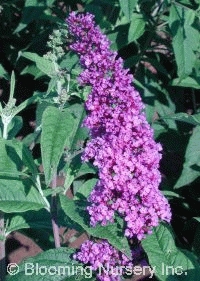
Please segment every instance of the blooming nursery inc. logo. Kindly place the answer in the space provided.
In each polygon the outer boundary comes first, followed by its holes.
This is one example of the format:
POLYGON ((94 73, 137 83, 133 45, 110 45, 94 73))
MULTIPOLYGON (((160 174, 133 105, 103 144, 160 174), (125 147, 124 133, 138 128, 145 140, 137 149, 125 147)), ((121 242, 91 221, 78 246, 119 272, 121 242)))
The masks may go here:
MULTIPOLYGON (((132 75, 127 70, 123 69, 123 60, 117 57, 117 53, 110 50, 110 42, 95 24, 93 14, 77 14, 72 12, 67 19, 68 28, 74 42, 69 47, 80 56, 80 63, 84 70, 79 77, 79 82, 82 86, 87 85, 91 86, 91 91, 85 104, 88 115, 84 122, 90 131, 91 139, 87 144, 82 159, 86 161, 91 161, 98 169, 99 179, 89 198, 90 205, 88 209, 91 225, 94 226, 98 223, 105 225, 109 222, 113 222, 115 212, 126 221, 125 235, 128 238, 136 238, 140 240, 144 238, 146 234, 150 234, 153 227, 158 225, 160 220, 170 221, 171 215, 169 204, 158 188, 161 180, 161 175, 158 169, 161 156, 161 146, 154 141, 152 131, 143 111, 144 107, 139 94, 131 84, 133 79, 132 75)), ((88 241, 82 244, 81 251, 74 255, 74 258, 86 264, 90 263, 95 271, 100 263, 104 265, 107 261, 112 265, 132 265, 131 261, 123 254, 112 247, 105 239, 100 242, 88 241)), ((107 280, 102 276, 98 275, 99 280, 107 280)))
MULTIPOLYGON (((77 280, 83 276, 87 279, 88 278, 92 278, 93 274, 93 267, 88 265, 89 266, 83 266, 74 264, 68 265, 59 265, 55 266, 55 265, 48 266, 37 263, 26 262, 24 265, 24 272, 25 276, 73 276, 77 280)), ((157 269, 156 265, 152 267, 148 266, 143 266, 139 265, 135 266, 113 266, 108 263, 104 264, 99 264, 97 270, 96 270, 99 276, 105 276, 105 274, 109 275, 113 278, 119 277, 123 275, 130 276, 134 275, 137 276, 143 276, 147 275, 151 279, 154 275, 157 269)), ((182 266, 172 267, 174 266, 167 266, 162 263, 160 267, 161 275, 169 276, 187 275, 187 272, 184 272, 182 266)), ((14 263, 10 263, 7 267, 7 271, 9 275, 16 275, 19 273, 19 269, 18 265, 14 263)))

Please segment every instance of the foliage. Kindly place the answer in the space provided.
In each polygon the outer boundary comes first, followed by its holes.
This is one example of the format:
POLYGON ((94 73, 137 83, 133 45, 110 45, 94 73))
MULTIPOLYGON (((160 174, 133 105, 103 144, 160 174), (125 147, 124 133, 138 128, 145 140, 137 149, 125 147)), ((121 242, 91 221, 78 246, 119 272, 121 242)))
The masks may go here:
MULTIPOLYGON (((129 257, 135 245, 123 236, 124 224, 117 215, 114 223, 107 226, 90 227, 86 209, 87 199, 97 180, 97 170, 89 163, 82 163, 81 154, 89 137, 87 129, 81 127, 85 114, 84 103, 89 92, 89 87, 80 87, 76 81, 80 71, 79 58, 68 49, 69 40, 65 19, 71 10, 85 11, 94 14, 97 23, 112 42, 112 47, 124 60, 124 65, 134 76, 134 85, 138 90, 145 105, 146 117, 153 129, 156 141, 161 143, 163 149, 160 167, 163 177, 160 188, 169 201, 172 209, 173 217, 171 225, 162 224, 154 229, 153 234, 142 240, 142 246, 145 252, 145 259, 152 268, 156 267, 155 280, 167 281, 178 280, 197 280, 199 275, 199 225, 200 210, 199 203, 200 193, 199 189, 200 177, 200 100, 198 94, 200 87, 200 5, 198 0, 157 1, 141 0, 85 0, 79 1, 63 0, 2 0, 0 4, 0 23, 1 27, 0 54, 0 89, 1 97, 0 110, 1 114, 0 127, 0 214, 4 214, 4 229, 0 229, 0 239, 5 240, 12 231, 23 231, 33 239, 38 231, 48 230, 52 234, 51 221, 55 214, 52 210, 52 201, 56 201, 56 214, 58 226, 73 229, 80 233, 86 232, 91 237, 106 239, 115 247, 129 257), (182 274, 162 273, 161 262, 165 266, 182 269, 182 274), (63 186, 56 186, 56 176, 64 176, 63 186), (66 197, 67 189, 73 194, 73 200, 66 197), (33 229, 31 234, 26 230, 33 229)), ((40 245, 48 251, 26 261, 48 266, 76 263, 72 258, 75 249, 70 250, 64 246, 57 249, 47 248, 41 238, 40 245)), ((24 263, 21 263, 18 275, 7 275, 6 280, 30 280, 24 274, 24 263)), ((67 274, 60 278, 46 275, 44 280, 75 280, 67 274)), ((41 276, 33 276, 32 280, 41 280, 41 276)), ((96 280, 95 272, 88 280, 96 280)))

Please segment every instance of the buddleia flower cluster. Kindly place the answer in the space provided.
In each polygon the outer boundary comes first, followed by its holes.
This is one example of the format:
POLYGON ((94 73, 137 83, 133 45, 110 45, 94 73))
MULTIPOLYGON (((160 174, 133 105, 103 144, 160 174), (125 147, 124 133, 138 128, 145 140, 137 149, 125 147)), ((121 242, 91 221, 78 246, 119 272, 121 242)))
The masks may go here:
POLYGON ((74 258, 80 261, 85 264, 90 264, 93 270, 97 272, 97 276, 98 280, 103 281, 121 281, 120 276, 124 273, 124 269, 128 267, 132 268, 133 264, 124 254, 120 252, 109 244, 105 239, 100 242, 96 242, 87 240, 81 246, 80 251, 74 254, 74 258), (118 270, 121 268, 123 270, 118 270))
POLYGON ((117 52, 112 51, 110 48, 111 43, 108 39, 95 24, 93 15, 89 14, 78 14, 72 11, 67 20, 69 34, 74 38, 70 48, 79 55, 81 65, 83 70, 78 79, 81 86, 90 86, 91 90, 85 105, 87 112, 87 116, 83 125, 89 128, 91 139, 87 144, 82 157, 83 161, 91 161, 98 169, 98 181, 89 197, 90 206, 87 208, 90 215, 90 222, 93 227, 98 223, 105 225, 109 222, 113 222, 116 213, 123 218, 126 223, 125 234, 126 238, 136 238, 139 240, 143 239, 145 235, 151 233, 153 227, 157 226, 162 219, 170 223, 171 217, 171 213, 169 204, 159 189, 159 185, 161 181, 161 175, 159 171, 159 165, 162 150, 161 145, 155 142, 153 136, 153 131, 145 118, 144 107, 140 95, 132 85, 133 78, 128 69, 123 69, 123 60, 119 58, 117 52))

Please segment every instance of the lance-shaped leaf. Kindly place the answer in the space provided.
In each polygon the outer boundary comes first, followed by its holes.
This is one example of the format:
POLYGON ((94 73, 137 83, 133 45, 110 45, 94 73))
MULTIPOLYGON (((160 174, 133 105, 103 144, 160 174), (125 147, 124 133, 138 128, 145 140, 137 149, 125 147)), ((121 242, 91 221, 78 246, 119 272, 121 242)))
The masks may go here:
POLYGON ((29 168, 29 169, 33 175, 37 175, 37 168, 34 162, 34 160, 30 152, 26 146, 21 142, 15 139, 11 140, 0 139, 0 177, 4 176, 17 177, 22 174, 22 168, 24 165, 29 168))
POLYGON ((54 77, 53 76, 55 73, 55 69, 53 63, 47 59, 43 57, 40 57, 38 54, 29 52, 23 52, 21 55, 26 58, 36 63, 37 68, 44 73, 50 77, 54 77))
POLYGON ((200 160, 200 141, 199 143, 200 137, 200 126, 198 126, 193 130, 193 134, 190 138, 186 151, 185 156, 185 160, 183 168, 181 175, 175 185, 175 189, 186 185, 191 183, 200 176, 200 164, 199 166, 200 160))
POLYGON ((184 78, 186 79, 181 79, 177 78, 173 80, 172 79, 171 85, 174 86, 185 87, 197 89, 200 89, 200 78, 198 77, 193 78, 188 76, 189 77, 184 78))
POLYGON ((137 3, 137 0, 129 0, 123 1, 125 0, 119 0, 120 5, 123 12, 126 17, 130 22, 131 19, 131 15, 132 17, 133 10, 135 7, 137 3))
POLYGON ((16 140, 8 140, 0 139, 0 180, 0 210, 6 213, 17 212, 24 212, 28 210, 38 210, 45 207, 44 201, 42 197, 35 187, 33 186, 31 181, 26 174, 22 172, 22 167, 27 166, 34 176, 37 172, 34 162, 31 155, 26 147, 20 142, 16 140), (23 178, 20 177, 23 176, 23 178))
POLYGON ((143 247, 148 256, 149 262, 151 266, 154 270, 156 277, 161 281, 179 281, 177 280, 186 281, 194 281, 198 280, 200 273, 200 268, 196 258, 191 252, 177 248, 175 244, 173 234, 171 228, 167 225, 161 224, 155 228, 152 235, 148 235, 142 242, 143 247))
POLYGON ((67 110, 62 111, 55 107, 51 106, 44 111, 42 118, 42 124, 41 145, 42 161, 44 169, 45 177, 46 184, 49 185, 51 181, 57 170, 57 168, 65 147, 69 147, 71 143, 73 134, 76 129, 75 122, 76 124, 76 116, 71 114, 70 110, 66 109, 67 110))
POLYGON ((81 157, 80 159, 80 154, 70 159, 73 154, 73 152, 82 148, 85 140, 88 136, 88 132, 86 128, 85 127, 81 127, 83 119, 84 119, 85 115, 85 110, 83 106, 79 104, 75 104, 69 107, 68 109, 71 114, 75 117, 73 131, 70 138, 70 141, 67 146, 67 150, 69 153, 69 159, 65 162, 67 162, 64 168, 65 176, 66 174, 64 186, 66 191, 70 186, 76 177, 76 176, 80 176, 79 170, 83 171, 82 176, 84 173, 84 167, 87 166, 89 169, 89 165, 86 165, 82 164, 81 157))
POLYGON ((91 178, 93 179, 90 179, 83 183, 79 189, 77 190, 75 194, 76 194, 74 199, 76 199, 81 195, 85 197, 86 198, 88 197, 96 184, 97 180, 96 178, 91 178))
POLYGON ((186 113, 180 112, 182 113, 178 113, 170 115, 160 117, 160 119, 172 119, 174 120, 183 122, 188 123, 194 125, 200 125, 200 113, 192 115, 186 113))
POLYGON ((65 174, 65 181, 64 186, 66 191, 67 190, 75 179, 81 176, 88 174, 94 174, 98 171, 97 170, 91 163, 83 163, 81 159, 81 154, 78 154, 69 161, 65 166, 63 170, 64 170, 65 174))
POLYGON ((0 66, 0 77, 2 77, 8 80, 9 79, 9 75, 8 74, 2 65, 1 63, 0 66))
POLYGON ((129 29, 128 38, 128 42, 131 42, 136 40, 141 36, 142 36, 145 30, 145 21, 142 15, 142 14, 133 13, 132 17, 131 18, 131 23, 129 29))
POLYGON ((197 52, 200 41, 199 36, 199 30, 195 27, 194 22, 196 16, 195 11, 186 7, 174 4, 171 7, 169 19, 169 24, 172 36, 173 36, 172 41, 175 56, 178 69, 178 75, 180 78, 184 78, 191 74, 196 62, 197 58, 197 52))

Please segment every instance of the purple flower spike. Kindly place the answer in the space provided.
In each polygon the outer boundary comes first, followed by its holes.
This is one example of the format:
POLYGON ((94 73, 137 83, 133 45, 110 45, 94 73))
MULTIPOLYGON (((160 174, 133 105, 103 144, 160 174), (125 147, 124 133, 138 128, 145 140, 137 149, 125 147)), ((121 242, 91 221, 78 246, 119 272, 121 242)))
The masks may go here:
POLYGON ((93 270, 97 272, 97 276, 98 280, 103 281, 121 281, 121 275, 125 272, 124 268, 128 267, 132 268, 133 264, 125 255, 117 250, 113 247, 105 240, 97 242, 99 243, 87 240, 81 246, 81 250, 74 255, 74 259, 78 260, 85 264, 88 264, 91 268, 93 270), (120 270, 120 268, 123 269, 124 270, 120 270))
POLYGON ((159 171, 159 162, 161 158, 161 145, 155 142, 153 136, 153 132, 147 121, 143 111, 144 107, 140 95, 131 84, 133 79, 132 75, 127 72, 129 71, 123 68, 123 60, 117 57, 117 53, 110 50, 110 42, 105 35, 102 34, 99 27, 95 26, 94 16, 90 14, 77 14, 72 12, 67 20, 70 34, 74 37, 74 42, 69 47, 80 56, 80 62, 84 70, 79 77, 79 82, 82 86, 87 85, 91 86, 91 91, 85 104, 88 114, 83 124, 90 129, 91 139, 84 150, 83 161, 93 161, 99 172, 99 180, 96 185, 89 198, 91 204, 88 208, 91 219, 91 225, 94 226, 98 223, 105 225, 109 222, 113 222, 115 211, 126 221, 126 226, 125 235, 130 238, 137 237, 140 241, 146 234, 151 233, 152 227, 157 226, 161 220, 170 221, 171 217, 170 207, 166 199, 158 188, 161 181, 161 175, 159 171))

